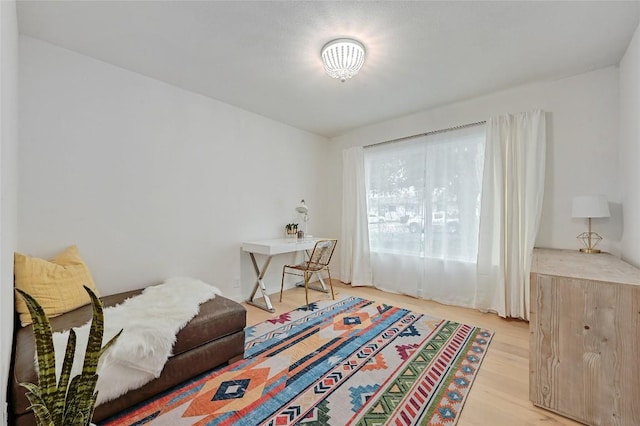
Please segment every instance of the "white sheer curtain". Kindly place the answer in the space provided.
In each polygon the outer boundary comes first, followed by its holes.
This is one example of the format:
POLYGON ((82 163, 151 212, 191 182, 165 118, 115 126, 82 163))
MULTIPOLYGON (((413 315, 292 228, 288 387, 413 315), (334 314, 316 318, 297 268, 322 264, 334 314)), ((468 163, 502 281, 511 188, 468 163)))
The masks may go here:
POLYGON ((340 272, 340 280, 346 283, 350 283, 355 286, 373 285, 370 259, 369 236, 367 221, 367 215, 363 147, 353 147, 343 151, 343 178, 342 225, 341 238, 338 245, 340 252, 341 267, 340 272))
POLYGON ((472 307, 475 298, 480 194, 484 153, 485 130, 483 124, 399 142, 370 147, 365 150, 365 173, 367 182, 369 235, 374 286, 385 290, 407 294, 444 303, 472 307))
POLYGON ((497 312, 500 316, 529 319, 529 278, 532 252, 540 222, 544 189, 546 138, 545 114, 542 110, 533 112, 493 117, 487 121, 487 141, 482 192, 478 262, 478 285, 475 304, 477 308, 497 312))

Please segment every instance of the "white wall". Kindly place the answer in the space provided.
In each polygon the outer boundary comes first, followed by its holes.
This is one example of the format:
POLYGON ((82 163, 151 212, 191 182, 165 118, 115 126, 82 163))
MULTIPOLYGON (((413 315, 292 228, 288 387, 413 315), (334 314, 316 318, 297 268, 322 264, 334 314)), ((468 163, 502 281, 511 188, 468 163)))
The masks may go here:
POLYGON ((6 394, 13 333, 13 255, 16 245, 17 227, 16 223, 17 207, 17 172, 16 168, 17 158, 18 127, 17 120, 18 52, 18 33, 15 1, 0 1, 0 194, 0 402, 1 424, 6 424, 6 394))
POLYGON ((639 26, 620 64, 620 152, 622 199, 622 203, 624 223, 624 232, 622 240, 622 257, 629 262, 640 268, 640 128, 640 26, 639 26))
MULTIPOLYGON (((578 248, 577 235, 586 230, 586 221, 571 218, 571 203, 573 195, 605 194, 610 202, 613 217, 608 219, 594 219, 594 229, 605 237, 601 247, 614 253, 620 253, 621 221, 618 169, 618 71, 615 66, 563 79, 541 82, 430 110, 362 128, 332 139, 330 162, 341 165, 342 150, 349 146, 366 145, 410 135, 485 120, 491 116, 503 113, 527 111, 539 108, 547 111, 548 140, 544 208, 536 246, 558 248, 578 248)), ((341 172, 335 174, 331 182, 331 198, 341 201, 341 172)), ((340 235, 340 208, 336 208, 331 218, 331 230, 340 235)))
MULTIPOLYGON (((77 244, 93 273, 100 291, 105 294, 141 287, 172 276, 193 276, 218 285, 229 298, 247 297, 255 279, 248 256, 239 249, 242 241, 284 236, 284 225, 293 219, 295 207, 303 197, 311 209, 310 233, 321 234, 325 229, 326 204, 323 186, 328 140, 211 99, 28 37, 20 37, 20 46, 19 251, 47 258, 68 244, 77 244), (242 289, 233 287, 240 278, 242 289)), ((280 264, 293 260, 283 256, 273 261, 268 278, 270 292, 279 290, 280 264)))

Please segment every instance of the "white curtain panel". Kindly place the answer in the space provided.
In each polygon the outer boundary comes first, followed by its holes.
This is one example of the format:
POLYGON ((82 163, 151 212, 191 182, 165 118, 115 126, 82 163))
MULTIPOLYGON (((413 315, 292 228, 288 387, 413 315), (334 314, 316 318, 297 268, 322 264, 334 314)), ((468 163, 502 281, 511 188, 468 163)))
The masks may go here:
POLYGON ((363 147, 353 147, 343 151, 343 185, 342 208, 342 223, 341 238, 339 243, 341 264, 340 275, 340 281, 356 286, 369 286, 373 285, 370 255, 369 238, 369 233, 367 221, 367 206, 363 151, 363 147))
POLYGON ((480 194, 484 156, 485 131, 483 124, 416 138, 406 141, 373 146, 365 149, 365 173, 367 180, 369 234, 374 285, 381 289, 460 306, 473 307, 476 290, 476 262, 477 256, 480 194))
POLYGON ((540 222, 544 190, 546 135, 545 112, 538 110, 531 112, 491 117, 487 123, 487 130, 484 175, 483 179, 477 268, 478 282, 475 305, 479 309, 497 312, 501 316, 529 319, 529 279, 532 252, 540 222))

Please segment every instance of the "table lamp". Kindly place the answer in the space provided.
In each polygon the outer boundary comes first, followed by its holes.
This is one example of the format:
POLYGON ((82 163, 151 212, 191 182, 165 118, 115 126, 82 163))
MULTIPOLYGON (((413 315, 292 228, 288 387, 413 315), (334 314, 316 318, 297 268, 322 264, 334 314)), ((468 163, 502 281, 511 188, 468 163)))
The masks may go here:
POLYGON ((304 236, 307 236, 307 223, 309 219, 308 210, 308 208, 306 204, 304 199, 302 199, 300 203, 296 208, 296 211, 301 214, 303 214, 304 230, 304 236))
POLYGON ((572 209, 572 218, 588 218, 588 232, 581 233, 576 237, 586 246, 579 251, 586 253, 600 253, 600 250, 594 247, 603 239, 600 235, 592 231, 592 218, 601 218, 610 216, 609 206, 606 198, 600 194, 593 196, 577 196, 573 198, 572 209))

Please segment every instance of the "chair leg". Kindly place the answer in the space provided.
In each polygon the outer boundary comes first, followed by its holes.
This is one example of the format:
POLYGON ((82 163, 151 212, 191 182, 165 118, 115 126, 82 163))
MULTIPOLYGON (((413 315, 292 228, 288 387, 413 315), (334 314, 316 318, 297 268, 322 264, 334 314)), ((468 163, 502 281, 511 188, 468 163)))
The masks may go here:
POLYGON ((284 285, 284 281, 286 266, 284 266, 283 269, 281 284, 280 298, 280 302, 282 302, 283 290, 284 285))
POLYGON ((333 300, 335 300, 335 296, 333 287, 331 277, 330 271, 328 267, 327 268, 328 278, 330 285, 332 297, 333 300))
POLYGON ((306 271, 305 270, 304 275, 305 295, 307 306, 308 311, 310 308, 309 304, 308 291, 308 287, 309 275, 310 275, 308 271, 306 271))

